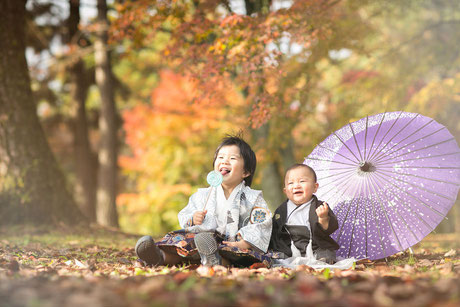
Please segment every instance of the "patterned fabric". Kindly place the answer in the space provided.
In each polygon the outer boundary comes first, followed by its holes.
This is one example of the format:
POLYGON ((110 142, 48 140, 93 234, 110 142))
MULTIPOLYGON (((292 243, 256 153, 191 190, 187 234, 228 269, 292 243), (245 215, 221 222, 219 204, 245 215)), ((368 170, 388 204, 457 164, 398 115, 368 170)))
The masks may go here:
MULTIPOLYGON (((195 233, 191 233, 184 230, 177 230, 179 231, 168 232, 163 238, 156 242, 156 245, 165 252, 177 254, 185 258, 183 260, 199 260, 200 258, 194 242, 195 233)), ((263 253, 252 250, 241 250, 236 247, 232 247, 222 244, 223 237, 216 233, 214 234, 219 245, 218 246, 219 254, 224 258, 225 258, 235 265, 245 266, 249 266, 260 261, 268 267, 271 267, 272 261, 273 253, 263 253)))
POLYGON ((224 258, 228 259, 232 264, 246 267, 259 262, 263 263, 266 267, 270 267, 272 264, 272 258, 264 253, 262 253, 252 250, 241 250, 236 247, 232 247, 225 245, 221 244, 218 248, 219 250, 219 254, 224 258))
POLYGON ((288 257, 284 254, 284 253, 271 250, 268 251, 268 252, 264 254, 264 256, 270 258, 273 265, 273 259, 283 259, 288 257))
POLYGON ((270 212, 264 208, 258 207, 254 207, 251 213, 250 217, 250 221, 252 224, 256 223, 260 223, 264 222, 267 218, 270 218, 270 212))
MULTIPOLYGON (((228 219, 229 224, 225 231, 227 236, 226 240, 235 241, 238 235, 251 244, 263 252, 267 252, 271 234, 272 224, 271 213, 268 208, 261 191, 254 190, 244 185, 243 183, 229 210, 231 219, 228 219), (253 209, 258 207, 265 209, 268 215, 266 219, 259 218, 259 222, 251 223, 251 216, 253 209)), ((199 190, 191 196, 187 205, 178 215, 180 226, 189 232, 194 233, 205 231, 215 231, 217 228, 217 218, 216 214, 217 198, 216 193, 217 189, 205 188, 199 190), (191 219, 195 211, 202 211, 209 193, 209 199, 206 208, 208 212, 205 219, 201 225, 190 226, 191 219)))
POLYGON ((199 258, 198 252, 194 243, 194 239, 195 233, 187 232, 183 230, 177 230, 179 231, 168 232, 163 238, 156 242, 156 245, 161 249, 169 253, 176 254, 183 257, 199 258))

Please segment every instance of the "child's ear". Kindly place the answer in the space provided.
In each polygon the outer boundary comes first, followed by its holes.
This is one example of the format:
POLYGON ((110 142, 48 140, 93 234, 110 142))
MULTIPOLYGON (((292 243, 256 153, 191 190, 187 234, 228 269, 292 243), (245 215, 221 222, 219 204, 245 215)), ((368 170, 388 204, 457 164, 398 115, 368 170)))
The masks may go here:
POLYGON ((246 178, 250 176, 251 174, 248 172, 244 172, 243 174, 243 178, 246 178))
POLYGON ((317 189, 318 189, 319 185, 318 183, 315 183, 314 193, 316 193, 317 189))
POLYGON ((284 187, 283 190, 284 194, 286 194, 287 196, 286 187, 284 187))

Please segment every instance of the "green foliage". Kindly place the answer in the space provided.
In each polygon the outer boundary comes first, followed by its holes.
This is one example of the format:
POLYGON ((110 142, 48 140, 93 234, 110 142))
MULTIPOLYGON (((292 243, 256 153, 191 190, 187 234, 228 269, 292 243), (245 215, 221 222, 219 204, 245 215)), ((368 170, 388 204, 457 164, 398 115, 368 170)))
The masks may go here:
POLYGON ((327 280, 329 280, 332 276, 331 277, 331 272, 329 268, 325 268, 322 273, 324 278, 327 280))
POLYGON ((407 262, 408 264, 413 266, 414 264, 415 266, 416 260, 412 252, 409 254, 409 258, 407 262))

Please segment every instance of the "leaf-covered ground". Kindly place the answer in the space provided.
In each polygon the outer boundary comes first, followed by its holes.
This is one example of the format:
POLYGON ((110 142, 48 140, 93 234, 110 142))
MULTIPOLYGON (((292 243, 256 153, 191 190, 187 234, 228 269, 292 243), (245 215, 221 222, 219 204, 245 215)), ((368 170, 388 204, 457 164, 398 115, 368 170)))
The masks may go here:
POLYGON ((315 270, 305 266, 295 270, 280 268, 235 268, 215 267, 211 269, 195 265, 176 267, 162 267, 150 268, 142 267, 136 259, 133 248, 137 237, 97 228, 76 231, 68 229, 50 230, 24 227, 13 229, 0 229, 0 306, 217 306, 426 306, 460 306, 460 243, 457 235, 431 235, 414 248, 414 257, 404 252, 377 262, 359 261, 354 268, 345 271, 315 270))

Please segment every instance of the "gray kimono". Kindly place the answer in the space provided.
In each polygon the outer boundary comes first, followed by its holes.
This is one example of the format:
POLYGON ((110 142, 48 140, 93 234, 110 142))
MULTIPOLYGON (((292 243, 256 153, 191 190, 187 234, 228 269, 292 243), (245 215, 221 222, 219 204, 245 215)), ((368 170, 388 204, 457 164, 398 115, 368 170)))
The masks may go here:
POLYGON ((218 231, 229 241, 236 241, 238 236, 260 251, 266 252, 269 245, 272 227, 272 222, 271 213, 262 195, 261 191, 251 189, 250 187, 246 187, 244 181, 235 188, 236 195, 234 195, 233 201, 225 208, 227 215, 226 222, 223 228, 218 226, 217 205, 218 197, 216 188, 209 187, 200 189, 190 197, 189 202, 185 208, 178 213, 179 225, 187 231, 196 233, 206 231, 218 231), (192 218, 195 211, 202 211, 208 195, 210 193, 208 202, 206 206, 207 213, 202 225, 192 225, 192 218))

